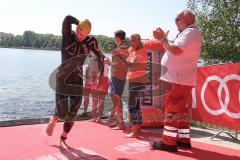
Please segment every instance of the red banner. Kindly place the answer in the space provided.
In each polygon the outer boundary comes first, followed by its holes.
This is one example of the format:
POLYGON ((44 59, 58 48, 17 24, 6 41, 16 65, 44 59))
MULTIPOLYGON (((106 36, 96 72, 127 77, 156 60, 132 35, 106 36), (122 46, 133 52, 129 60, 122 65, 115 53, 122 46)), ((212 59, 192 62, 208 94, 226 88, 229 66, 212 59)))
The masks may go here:
POLYGON ((240 130, 240 64, 224 64, 222 65, 218 65, 202 67, 199 67, 198 75, 197 80, 197 86, 192 91, 192 118, 193 120, 226 127, 230 129, 240 130))

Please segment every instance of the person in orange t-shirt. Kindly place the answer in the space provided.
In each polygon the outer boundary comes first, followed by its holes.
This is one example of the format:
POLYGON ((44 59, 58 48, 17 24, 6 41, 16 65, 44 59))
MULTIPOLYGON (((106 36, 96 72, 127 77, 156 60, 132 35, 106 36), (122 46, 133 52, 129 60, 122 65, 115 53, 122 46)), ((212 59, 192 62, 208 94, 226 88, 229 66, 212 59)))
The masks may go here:
POLYGON ((157 50, 161 52, 164 50, 162 46, 158 41, 154 40, 150 40, 142 41, 140 35, 138 34, 132 34, 130 40, 131 44, 131 48, 129 50, 130 53, 128 59, 127 57, 128 66, 129 66, 127 75, 127 79, 129 83, 129 88, 128 107, 130 116, 130 120, 132 124, 132 132, 125 136, 131 138, 138 137, 140 133, 142 120, 140 106, 140 99, 142 92, 144 92, 146 84, 147 84, 148 80, 148 75, 147 68, 148 58, 147 51, 150 50, 157 50))
POLYGON ((141 38, 139 34, 132 34, 130 38, 131 47, 129 50, 130 54, 128 58, 127 59, 129 66, 127 75, 127 79, 129 83, 129 87, 128 108, 130 117, 130 121, 132 124, 132 132, 129 134, 125 137, 134 138, 138 137, 140 132, 142 120, 140 106, 140 98, 141 94, 145 88, 145 86, 147 82, 147 64, 148 56, 145 49, 143 48, 143 44, 141 40, 141 38))

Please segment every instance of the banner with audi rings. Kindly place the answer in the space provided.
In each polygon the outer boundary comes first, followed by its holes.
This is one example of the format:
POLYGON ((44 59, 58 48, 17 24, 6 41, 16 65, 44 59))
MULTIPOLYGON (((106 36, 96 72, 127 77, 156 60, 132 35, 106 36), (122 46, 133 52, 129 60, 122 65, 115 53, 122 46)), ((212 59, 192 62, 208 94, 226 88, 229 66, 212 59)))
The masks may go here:
POLYGON ((236 130, 240 130, 240 63, 236 64, 227 64, 199 67, 196 87, 192 91, 192 120, 203 122, 210 124, 227 127, 227 128, 236 130))

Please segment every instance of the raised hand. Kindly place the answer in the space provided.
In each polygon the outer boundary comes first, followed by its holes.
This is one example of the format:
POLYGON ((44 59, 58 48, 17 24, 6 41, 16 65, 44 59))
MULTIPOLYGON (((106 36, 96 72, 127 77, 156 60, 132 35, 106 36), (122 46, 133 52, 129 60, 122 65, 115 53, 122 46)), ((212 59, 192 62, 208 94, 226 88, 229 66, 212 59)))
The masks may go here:
POLYGON ((153 35, 155 39, 162 41, 165 39, 167 39, 167 37, 169 33, 169 31, 168 31, 165 33, 159 26, 157 29, 153 31, 153 35))

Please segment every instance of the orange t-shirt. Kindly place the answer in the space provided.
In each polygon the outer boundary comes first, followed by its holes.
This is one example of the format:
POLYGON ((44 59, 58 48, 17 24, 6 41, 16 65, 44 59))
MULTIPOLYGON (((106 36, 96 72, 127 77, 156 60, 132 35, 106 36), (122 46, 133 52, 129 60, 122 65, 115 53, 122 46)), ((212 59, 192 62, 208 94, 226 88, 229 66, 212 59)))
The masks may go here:
POLYGON ((146 51, 145 48, 142 48, 136 51, 131 48, 129 50, 130 54, 127 60, 130 64, 130 66, 127 75, 127 79, 129 82, 146 83, 147 81, 147 76, 146 72, 147 68, 147 64, 148 56, 146 51))
POLYGON ((160 42, 156 40, 146 40, 141 42, 143 42, 143 47, 140 49, 136 51, 134 51, 131 47, 129 50, 130 53, 128 59, 127 57, 127 61, 131 64, 131 67, 129 67, 129 70, 127 74, 127 78, 129 82, 146 83, 147 83, 147 68, 148 58, 147 51, 150 50, 155 50, 161 52, 159 53, 163 53, 165 51, 160 42))

